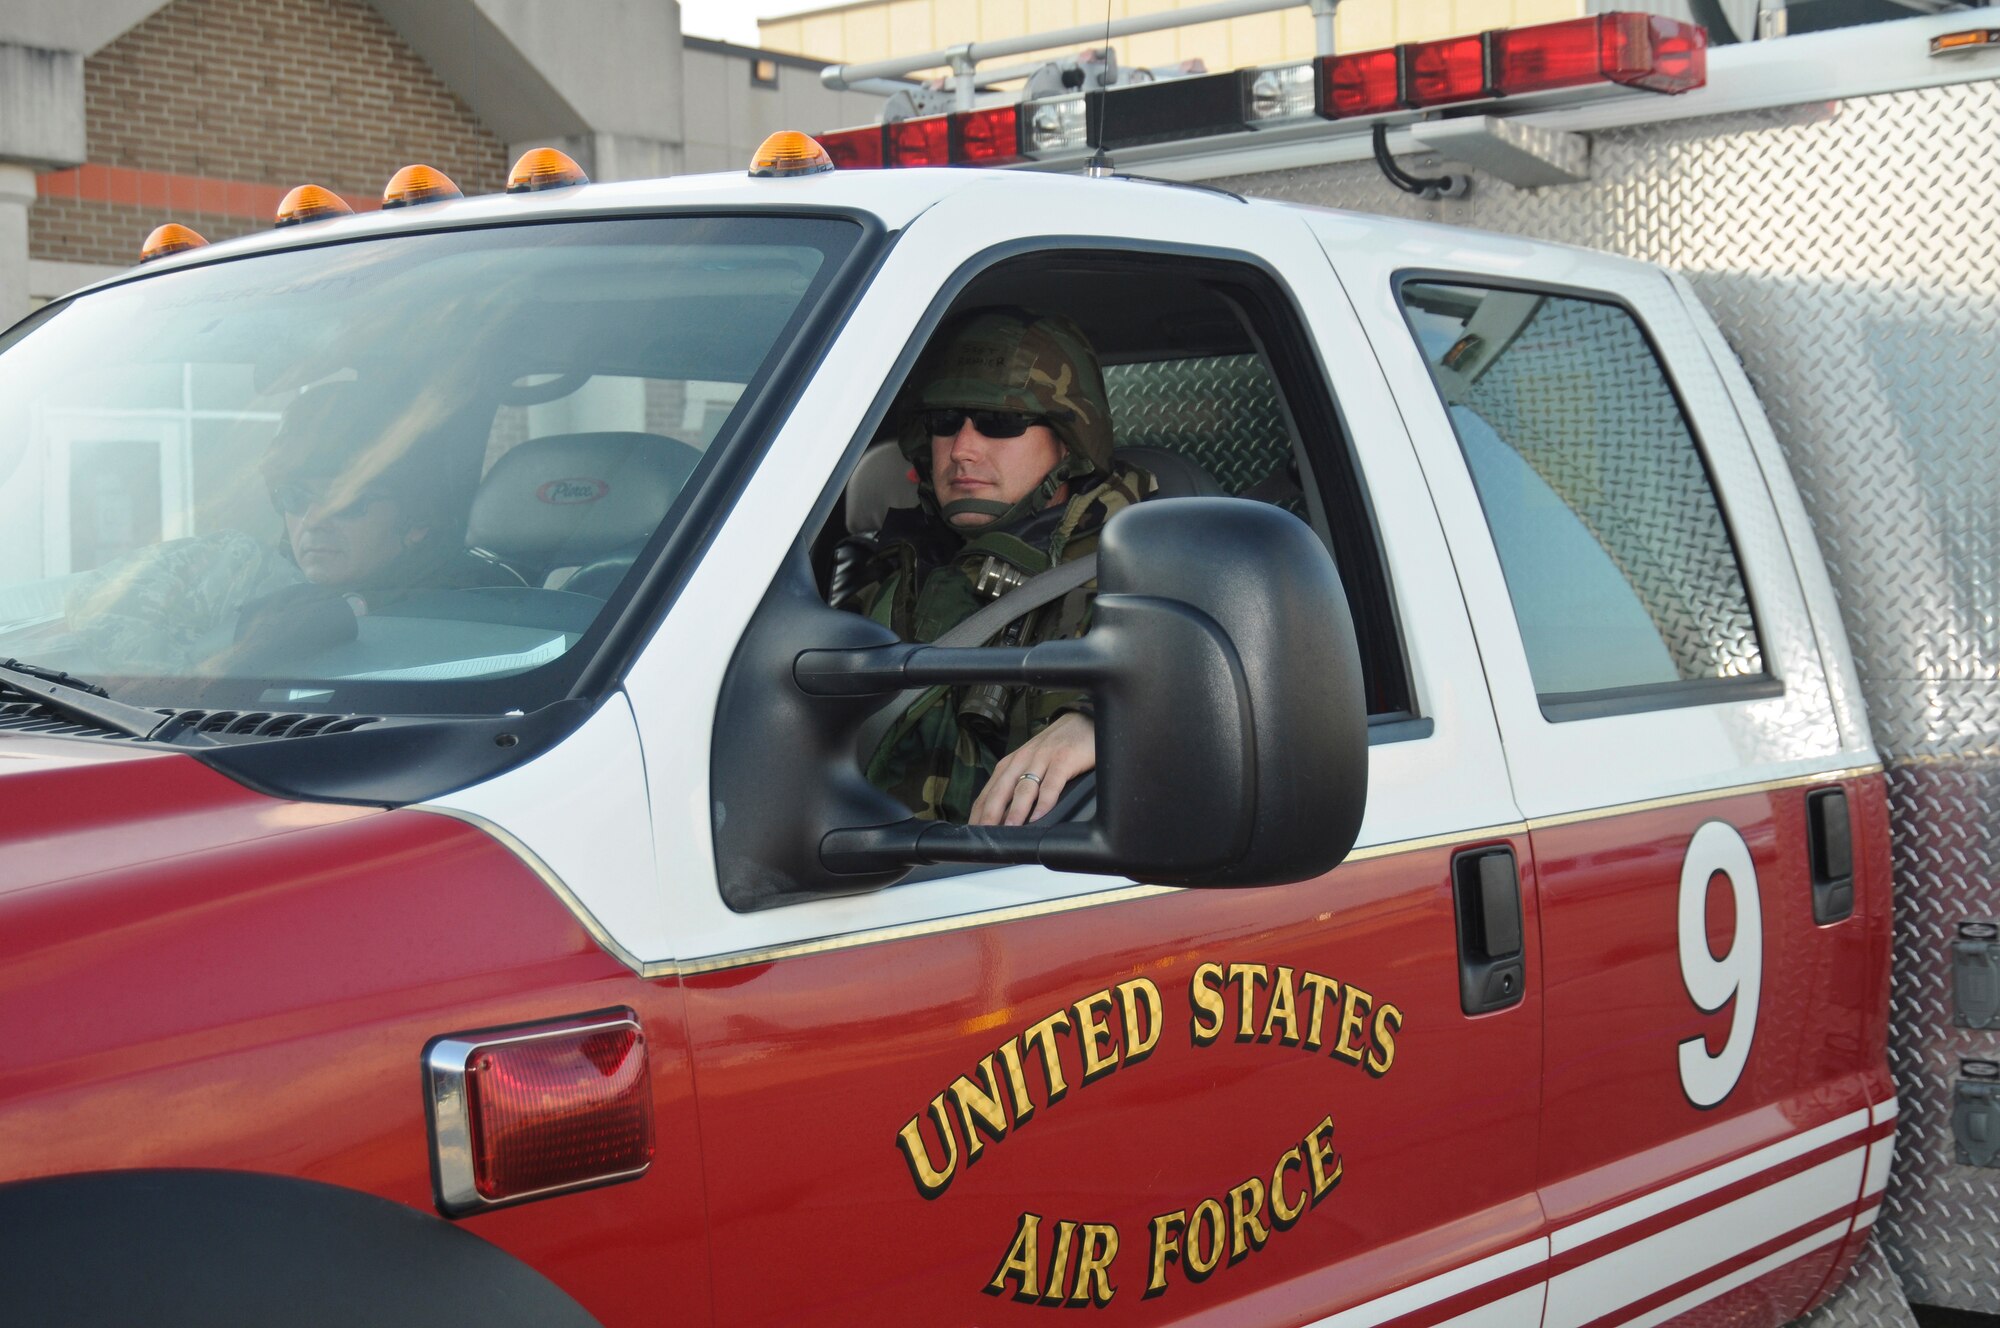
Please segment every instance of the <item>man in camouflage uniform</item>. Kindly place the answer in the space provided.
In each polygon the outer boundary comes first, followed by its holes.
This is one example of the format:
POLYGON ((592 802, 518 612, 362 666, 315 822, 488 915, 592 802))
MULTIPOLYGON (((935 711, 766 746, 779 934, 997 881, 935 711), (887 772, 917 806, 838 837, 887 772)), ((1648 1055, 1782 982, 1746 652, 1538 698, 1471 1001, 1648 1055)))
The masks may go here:
MULTIPOLYGON (((1080 329, 1067 318, 997 307, 965 314, 939 336, 912 376, 899 443, 918 475, 920 506, 892 511, 879 536, 850 542, 832 597, 834 605, 866 614, 909 640, 933 641, 998 596, 1061 563, 1095 552, 1103 525, 1117 510, 1153 495, 1158 483, 1144 470, 1115 461, 1107 396, 1096 353, 1080 329)), ((1085 695, 989 685, 929 688, 914 699, 884 733, 868 764, 867 777, 927 818, 979 824, 1021 825, 1051 809, 1067 783, 1095 766, 1094 719, 1085 695)), ((1080 635, 1088 625, 1094 582, 1007 625, 986 644, 1018 646, 1080 635)))

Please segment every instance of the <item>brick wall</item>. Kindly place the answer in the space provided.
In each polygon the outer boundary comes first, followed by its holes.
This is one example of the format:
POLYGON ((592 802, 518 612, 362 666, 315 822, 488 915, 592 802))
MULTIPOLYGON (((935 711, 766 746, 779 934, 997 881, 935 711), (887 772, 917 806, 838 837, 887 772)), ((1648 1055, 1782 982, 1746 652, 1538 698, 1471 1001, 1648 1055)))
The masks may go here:
POLYGON ((30 213, 30 253, 36 259, 128 265, 150 228, 168 219, 190 225, 212 241, 270 226, 270 196, 303 181, 325 185, 357 205, 372 204, 395 169, 419 160, 445 171, 470 195, 500 189, 508 167, 504 147, 365 0, 174 0, 85 61, 87 149, 91 166, 43 176, 40 197, 30 213))

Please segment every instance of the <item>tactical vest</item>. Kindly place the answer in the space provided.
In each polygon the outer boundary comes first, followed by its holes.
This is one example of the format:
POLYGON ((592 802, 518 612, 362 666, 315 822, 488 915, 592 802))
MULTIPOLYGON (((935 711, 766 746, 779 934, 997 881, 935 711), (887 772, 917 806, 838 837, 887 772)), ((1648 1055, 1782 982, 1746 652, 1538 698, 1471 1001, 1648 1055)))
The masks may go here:
MULTIPOLYGON (((892 541, 874 549, 855 589, 838 602, 888 626, 905 640, 932 641, 1002 594, 1055 565, 1094 552, 1104 523, 1118 511, 1155 493, 1158 484, 1148 472, 1119 463, 1111 477, 1067 501, 1052 528, 1037 520, 1020 527, 1028 534, 986 530, 966 540, 941 561, 927 567, 915 541, 892 541)), ((866 766, 869 780, 904 801, 922 818, 964 822, 999 759, 1067 710, 1088 709, 1083 694, 986 685, 929 688, 914 699, 883 736, 866 766)), ((1094 581, 1004 627, 988 644, 1023 646, 1080 635, 1088 626, 1094 581)))

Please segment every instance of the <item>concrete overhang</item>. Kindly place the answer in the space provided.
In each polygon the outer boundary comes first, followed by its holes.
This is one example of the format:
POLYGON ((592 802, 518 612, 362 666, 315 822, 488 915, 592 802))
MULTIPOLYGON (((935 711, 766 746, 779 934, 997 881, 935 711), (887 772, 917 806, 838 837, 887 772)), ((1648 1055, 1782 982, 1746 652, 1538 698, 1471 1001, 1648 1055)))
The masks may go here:
POLYGON ((510 144, 591 134, 611 134, 674 142, 681 138, 679 6, 671 0, 573 0, 559 7, 540 0, 370 0, 381 13, 498 138, 510 144))
POLYGON ((74 166, 86 160, 86 132, 83 91, 83 56, 77 52, 0 41, 0 160, 40 169, 74 166))
POLYGON ((0 7, 0 42, 91 55, 166 5, 169 0, 10 0, 0 7))

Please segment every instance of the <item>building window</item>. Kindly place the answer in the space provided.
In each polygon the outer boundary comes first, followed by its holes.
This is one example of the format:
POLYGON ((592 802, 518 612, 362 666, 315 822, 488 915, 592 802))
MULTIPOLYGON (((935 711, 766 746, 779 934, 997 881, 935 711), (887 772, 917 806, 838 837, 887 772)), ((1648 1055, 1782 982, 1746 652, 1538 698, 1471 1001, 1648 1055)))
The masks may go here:
POLYGON ((764 57, 753 59, 750 66, 751 80, 752 86, 764 88, 777 88, 779 78, 779 64, 775 59, 764 57))

